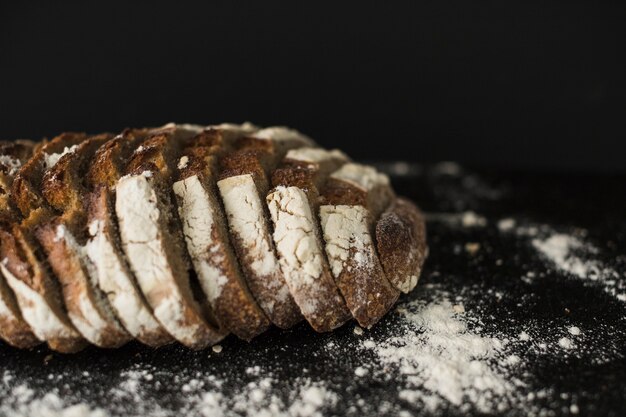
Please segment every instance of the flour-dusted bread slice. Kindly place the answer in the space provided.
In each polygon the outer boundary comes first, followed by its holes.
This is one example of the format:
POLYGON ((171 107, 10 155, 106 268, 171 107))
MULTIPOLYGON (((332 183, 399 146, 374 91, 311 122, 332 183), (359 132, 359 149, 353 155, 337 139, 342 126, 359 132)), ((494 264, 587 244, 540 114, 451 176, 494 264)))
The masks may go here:
POLYGON ((90 271, 97 287, 105 293, 115 314, 129 334, 148 346, 157 347, 170 343, 173 339, 155 318, 149 305, 139 287, 122 250, 114 207, 115 195, 115 186, 122 175, 130 155, 149 134, 147 129, 129 129, 102 145, 96 153, 87 175, 87 230, 89 237, 85 247, 85 252, 91 262, 90 271))
POLYGON ((426 228, 424 218, 420 210, 409 200, 399 197, 381 216, 376 225, 376 235, 378 252, 387 277, 392 284, 400 291, 407 293, 415 287, 418 281, 422 267, 428 253, 428 248, 426 242, 426 228))
POLYGON ((181 148, 198 133, 199 129, 170 125, 153 134, 140 145, 130 158, 126 169, 127 175, 121 178, 116 187, 116 210, 122 244, 132 270, 144 295, 151 306, 155 316, 169 333, 178 341, 191 348, 201 348, 219 342, 225 334, 216 328, 207 299, 202 293, 194 276, 190 274, 191 263, 186 248, 181 225, 175 205, 172 189, 172 182, 181 148))
POLYGON ((353 316, 363 327, 370 328, 394 305, 400 293, 388 280, 381 265, 374 240, 374 225, 380 210, 388 206, 394 196, 387 177, 371 167, 352 163, 346 165, 331 175, 322 195, 325 204, 320 207, 320 218, 327 254, 335 280, 353 316))
POLYGON ((346 163, 347 157, 340 152, 309 149, 289 152, 283 164, 273 173, 272 182, 275 187, 267 196, 267 203, 270 211, 274 229, 273 238, 277 251, 281 268, 291 293, 304 316, 314 329, 321 332, 328 331, 338 327, 351 318, 350 313, 335 283, 325 254, 317 216, 319 191, 318 186, 323 183, 328 174, 346 163))
MULTIPOLYGON (((19 221, 19 215, 13 207, 10 196, 11 186, 14 176, 22 165, 31 155, 35 145, 28 141, 17 141, 15 142, 0 142, 0 216, 1 228, 7 226, 12 221, 19 221)), ((6 282, 4 275, 0 271, 0 338, 13 346, 20 348, 27 348, 32 347, 40 343, 23 318, 14 294, 6 282)))
POLYGON ((222 158, 220 179, 218 186, 227 217, 233 244, 249 287, 257 301, 272 323, 281 328, 288 328, 302 320, 302 316, 289 291, 274 248, 268 214, 264 199, 269 189, 269 181, 268 174, 273 170, 287 151, 294 148, 311 145, 313 142, 307 137, 296 131, 281 127, 273 127, 260 130, 239 140, 237 144, 238 149, 222 158))
POLYGON ((116 317, 104 292, 99 288, 92 263, 85 247, 88 238, 87 227, 87 197, 83 181, 84 176, 98 148, 111 139, 111 135, 104 134, 87 138, 76 147, 74 151, 61 157, 56 164, 45 172, 42 183, 41 190, 48 203, 57 211, 58 216, 38 226, 35 231, 37 237, 47 255, 49 264, 62 285, 64 299, 69 318, 80 333, 90 342, 99 347, 110 348, 118 347, 128 342, 131 338, 116 317))
POLYGON ((183 152, 177 167, 179 171, 178 180, 172 185, 178 201, 178 208, 188 249, 201 286, 207 296, 220 327, 227 329, 244 340, 249 340, 268 328, 269 321, 248 289, 230 240, 226 220, 219 199, 216 183, 218 158, 228 152, 243 135, 251 133, 253 128, 246 125, 240 126, 225 125, 212 127, 198 134, 183 152))
POLYGON ((11 186, 12 198, 24 217, 20 224, 12 223, 3 228, 3 237, 0 249, 1 269, 14 293, 23 316, 39 340, 45 340, 52 349, 62 352, 72 352, 82 349, 87 343, 72 324, 68 317, 60 283, 51 271, 41 247, 35 236, 36 229, 54 218, 54 212, 41 193, 42 178, 46 170, 54 166, 63 155, 73 152, 86 136, 80 133, 65 133, 42 145, 18 171, 11 186))

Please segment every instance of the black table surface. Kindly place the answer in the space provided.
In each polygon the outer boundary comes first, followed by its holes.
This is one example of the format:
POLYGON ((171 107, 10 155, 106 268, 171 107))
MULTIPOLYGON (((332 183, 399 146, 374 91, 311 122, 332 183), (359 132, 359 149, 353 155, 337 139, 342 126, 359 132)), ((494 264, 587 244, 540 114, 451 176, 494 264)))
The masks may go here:
POLYGON ((398 394, 407 387, 409 375, 390 366, 357 378, 354 370, 360 366, 380 369, 375 358, 358 348, 358 338, 384 340, 395 335, 399 315, 391 313, 363 335, 356 334, 352 322, 330 334, 316 334, 304 323, 289 331, 271 330, 248 343, 229 337, 221 343, 222 350, 192 351, 176 345, 154 350, 134 343, 112 351, 90 348, 72 356, 53 353, 43 346, 25 352, 0 344, 0 372, 4 372, 0 397, 0 416, 42 412, 31 404, 37 401, 61 415, 70 415, 66 407, 80 402, 99 415, 124 416, 157 415, 263 415, 363 415, 599 415, 626 416, 626 301, 617 296, 626 292, 626 175, 570 175, 474 171, 451 164, 412 166, 394 164, 381 166, 390 172, 397 193, 413 198, 427 214, 430 254, 416 291, 399 300, 399 305, 422 299, 424 306, 443 292, 462 299, 464 310, 474 318, 472 330, 505 339, 515 340, 525 330, 533 336, 527 343, 515 342, 510 349, 520 360, 503 374, 507 380, 521 380, 516 393, 494 398, 486 409, 477 405, 476 398, 463 398, 460 403, 447 400, 431 387, 411 386, 411 390, 437 397, 437 407, 428 407, 419 394, 413 402, 398 394), (560 268, 533 248, 530 230, 541 238, 554 233, 576 237, 595 248, 579 256, 614 272, 609 283, 579 277, 560 268), (299 389, 312 384, 334 394, 308 409, 290 408, 299 389), (258 391, 279 398, 277 407, 263 406, 253 391, 269 376, 273 388, 258 391), (559 349, 559 340, 566 335, 575 342, 575 349, 559 349), (502 219, 516 225, 518 232, 503 232, 502 219), (219 407, 214 404, 203 394, 218 391, 219 407), (44 398, 51 393, 62 400, 61 406, 44 398), (581 336, 568 335, 566 328, 579 327, 581 336), (547 353, 536 346, 543 343, 547 353))

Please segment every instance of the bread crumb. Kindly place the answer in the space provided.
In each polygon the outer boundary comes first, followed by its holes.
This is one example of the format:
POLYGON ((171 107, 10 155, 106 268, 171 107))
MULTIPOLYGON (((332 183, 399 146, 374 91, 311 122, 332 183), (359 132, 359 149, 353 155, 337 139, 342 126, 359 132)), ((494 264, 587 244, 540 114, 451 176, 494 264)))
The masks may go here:
POLYGON ((355 326, 353 330, 354 334, 359 335, 363 335, 364 332, 362 328, 358 326, 355 326))
POLYGON ((221 345, 217 344, 213 346, 212 347, 212 351, 216 353, 218 353, 222 352, 223 348, 221 345))
POLYGON ((466 252, 472 256, 476 255, 476 254, 480 249, 481 246, 480 243, 474 242, 469 242, 465 244, 465 248, 466 252))

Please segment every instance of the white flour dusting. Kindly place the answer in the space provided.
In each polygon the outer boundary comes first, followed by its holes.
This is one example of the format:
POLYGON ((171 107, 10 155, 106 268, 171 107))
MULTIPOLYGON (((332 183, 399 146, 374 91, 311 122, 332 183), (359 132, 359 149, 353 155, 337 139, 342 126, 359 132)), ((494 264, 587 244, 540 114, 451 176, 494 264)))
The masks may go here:
POLYGON ((59 394, 58 390, 52 390, 41 396, 36 395, 35 391, 31 387, 24 383, 14 384, 15 376, 8 371, 4 371, 2 381, 0 384, 0 416, 21 417, 106 417, 110 415, 105 411, 98 408, 91 408, 87 403, 73 402, 68 402, 59 394))
POLYGON ((620 279, 620 274, 615 270, 605 265, 596 258, 599 252, 598 248, 591 244, 583 241, 580 237, 552 231, 545 227, 537 229, 548 233, 544 237, 541 233, 531 241, 534 248, 559 271, 579 279, 595 282, 599 285, 608 293, 620 300, 626 302, 626 291, 620 279))

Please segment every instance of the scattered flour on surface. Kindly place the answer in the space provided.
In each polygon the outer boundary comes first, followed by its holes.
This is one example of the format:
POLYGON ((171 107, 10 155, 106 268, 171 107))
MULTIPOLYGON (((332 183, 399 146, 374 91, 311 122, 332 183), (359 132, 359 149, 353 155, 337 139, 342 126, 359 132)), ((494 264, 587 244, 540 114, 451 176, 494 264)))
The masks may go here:
POLYGON ((89 405, 85 403, 75 402, 68 402, 54 389, 42 395, 38 395, 33 388, 23 382, 13 386, 15 378, 9 371, 4 371, 2 381, 0 384, 0 416, 23 417, 110 417, 107 412, 98 408, 93 408, 89 405))

